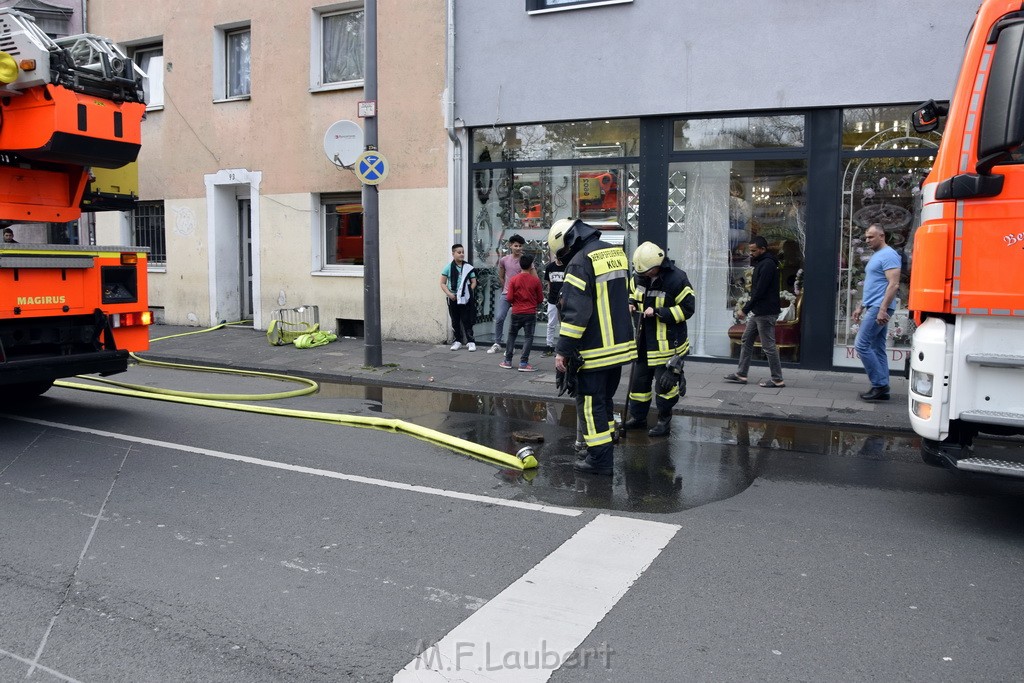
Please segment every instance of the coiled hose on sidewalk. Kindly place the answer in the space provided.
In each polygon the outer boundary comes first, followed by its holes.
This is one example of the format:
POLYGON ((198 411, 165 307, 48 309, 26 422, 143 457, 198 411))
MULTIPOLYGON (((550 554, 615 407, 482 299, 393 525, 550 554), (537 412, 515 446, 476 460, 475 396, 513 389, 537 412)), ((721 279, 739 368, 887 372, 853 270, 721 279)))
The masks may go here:
MULTIPOLYGON (((275 373, 208 366, 202 366, 147 360, 132 352, 131 356, 138 364, 174 369, 258 377, 303 384, 301 388, 288 391, 263 394, 214 394, 173 390, 134 384, 93 376, 78 377, 107 386, 62 380, 54 382, 55 386, 72 389, 261 414, 312 420, 354 427, 367 428, 403 433, 433 444, 443 446, 483 461, 521 471, 539 466, 532 452, 516 456, 464 439, 395 418, 383 418, 249 405, 234 401, 269 401, 311 394, 319 390, 319 385, 314 380, 275 373)), ((151 342, 177 337, 214 331, 230 325, 244 324, 249 320, 230 323, 223 323, 206 329, 155 338, 151 342)))

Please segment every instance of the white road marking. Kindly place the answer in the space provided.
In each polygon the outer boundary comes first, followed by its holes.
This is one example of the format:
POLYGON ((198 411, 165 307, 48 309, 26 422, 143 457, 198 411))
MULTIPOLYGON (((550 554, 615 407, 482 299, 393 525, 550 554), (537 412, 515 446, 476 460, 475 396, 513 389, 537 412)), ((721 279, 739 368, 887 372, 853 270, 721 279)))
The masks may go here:
MULTIPOLYGON (((35 669, 42 671, 69 683, 81 683, 80 681, 50 668, 37 663, 33 665, 35 669)), ((17 655, 4 649, 0 649, 0 656, 8 657, 25 664, 32 664, 32 660, 17 655)))
POLYGON ((163 448, 294 472, 394 489, 494 505, 574 517, 583 514, 580 510, 498 498, 374 478, 346 474, 339 472, 295 465, 197 447, 89 428, 14 415, 0 414, 4 418, 60 429, 84 433, 163 448))
MULTIPOLYGON (((575 650, 651 564, 681 527, 675 525, 601 514, 533 568, 407 665, 393 680, 400 683, 446 681, 477 682, 511 681, 522 683, 545 681, 560 667, 613 668, 614 650, 598 647, 589 653, 575 650)), ((608 675, 605 670, 594 677, 608 675)))

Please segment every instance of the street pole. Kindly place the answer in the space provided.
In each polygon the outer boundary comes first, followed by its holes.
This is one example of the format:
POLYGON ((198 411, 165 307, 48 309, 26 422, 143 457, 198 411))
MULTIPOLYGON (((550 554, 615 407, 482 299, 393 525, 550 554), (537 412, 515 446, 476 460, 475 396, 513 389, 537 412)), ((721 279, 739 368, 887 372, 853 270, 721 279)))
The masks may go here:
MULTIPOLYGON (((378 185, 364 183, 362 189, 363 220, 364 278, 364 321, 365 365, 369 367, 379 367, 383 365, 382 354, 380 308, 379 206, 378 185)), ((365 45, 364 50, 364 99, 375 103, 377 98, 377 0, 364 0, 365 45)), ((365 150, 377 150, 378 132, 376 115, 365 118, 364 140, 365 150)))

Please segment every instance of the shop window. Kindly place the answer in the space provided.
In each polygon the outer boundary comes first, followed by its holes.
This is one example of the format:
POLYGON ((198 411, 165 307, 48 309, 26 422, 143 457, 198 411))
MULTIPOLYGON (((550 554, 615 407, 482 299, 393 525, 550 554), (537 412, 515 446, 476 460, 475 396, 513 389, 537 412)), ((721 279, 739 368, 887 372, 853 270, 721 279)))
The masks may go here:
POLYGON ((639 155, 640 128, 638 119, 612 119, 605 120, 495 127, 474 130, 474 149, 479 153, 486 150, 491 161, 528 161, 589 158, 635 157, 639 155))
POLYGON ((359 273, 364 262, 363 245, 363 209, 360 203, 361 199, 358 193, 339 195, 324 195, 321 200, 322 230, 323 240, 322 244, 323 270, 335 270, 344 266, 360 266, 359 273))
MULTIPOLYGON (((887 244, 905 257, 907 264, 912 253, 913 230, 921 221, 922 196, 921 185, 935 159, 927 148, 919 151, 917 156, 904 156, 853 158, 847 162, 844 175, 835 342, 833 353, 833 364, 840 367, 862 367, 854 349, 854 345, 859 325, 852 320, 852 313, 862 299, 866 264, 873 253, 865 244, 863 237, 866 229, 876 222, 885 231, 887 244)), ((889 325, 887 343, 891 371, 903 371, 915 327, 907 307, 909 291, 909 269, 901 275, 901 282, 894 304, 896 310, 889 325)), ((894 136, 900 138, 899 150, 907 144, 918 146, 927 144, 923 139, 914 141, 895 131, 894 136)))
POLYGON ((797 361, 799 357, 799 312, 801 305, 806 234, 806 201, 807 167, 805 160, 735 160, 680 162, 669 165, 669 219, 667 245, 670 255, 686 272, 699 293, 700 302, 694 321, 688 326, 693 355, 728 357, 738 352, 734 327, 738 322, 736 314, 748 300, 751 269, 748 248, 752 236, 763 236, 779 262, 780 297, 785 313, 780 323, 790 323, 783 331, 780 348, 787 360, 797 361))
POLYGON ((155 110, 162 109, 164 105, 164 91, 163 87, 164 61, 162 45, 138 47, 133 50, 132 56, 133 60, 145 74, 144 85, 145 99, 147 106, 147 110, 155 110))
POLYGON ((235 25, 218 27, 219 49, 215 51, 214 68, 214 99, 219 100, 248 99, 251 93, 251 30, 248 24, 235 25))
POLYGON ((131 231, 130 242, 132 246, 148 247, 150 251, 148 262, 148 266, 166 266, 165 217, 163 201, 139 201, 131 215, 131 231))
POLYGON ((679 120, 674 123, 673 146, 674 151, 718 150, 804 147, 805 116, 801 115, 781 115, 775 116, 741 117, 679 120))
POLYGON ((602 230, 603 240, 620 245, 629 252, 636 247, 637 222, 639 210, 639 170, 637 164, 621 161, 638 150, 638 136, 613 137, 611 125, 615 123, 621 133, 636 123, 583 122, 577 128, 570 125, 509 127, 474 132, 473 216, 469 260, 478 268, 477 307, 479 326, 492 322, 496 299, 500 294, 497 279, 497 261, 509 252, 508 239, 516 233, 525 239, 525 252, 533 255, 541 273, 551 259, 545 242, 550 225, 558 219, 577 216, 602 230), (530 159, 541 158, 579 159, 579 163, 557 163, 509 168, 506 162, 495 163, 494 159, 507 159, 513 156, 530 159))
POLYGON ((528 13, 533 14, 585 8, 590 7, 609 5, 628 3, 632 3, 634 0, 526 0, 526 8, 528 13))
POLYGON ((934 131, 922 134, 915 132, 911 125, 911 113, 917 106, 897 105, 846 109, 843 113, 843 149, 850 151, 873 150, 878 148, 903 149, 924 145, 937 147, 946 123, 946 117, 940 117, 939 127, 934 131))
POLYGON ((361 87, 364 79, 364 45, 365 39, 363 2, 333 5, 328 9, 314 10, 311 46, 311 90, 334 89, 341 87, 361 87))

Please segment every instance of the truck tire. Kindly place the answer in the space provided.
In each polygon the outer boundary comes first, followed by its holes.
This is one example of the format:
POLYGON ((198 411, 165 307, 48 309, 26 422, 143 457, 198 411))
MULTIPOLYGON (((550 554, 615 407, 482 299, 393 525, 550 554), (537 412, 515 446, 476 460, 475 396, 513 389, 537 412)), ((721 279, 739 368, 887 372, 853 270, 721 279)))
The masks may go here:
POLYGON ((42 381, 8 385, 0 388, 0 402, 9 405, 14 405, 20 402, 33 399, 38 397, 47 391, 53 384, 53 380, 42 381))

